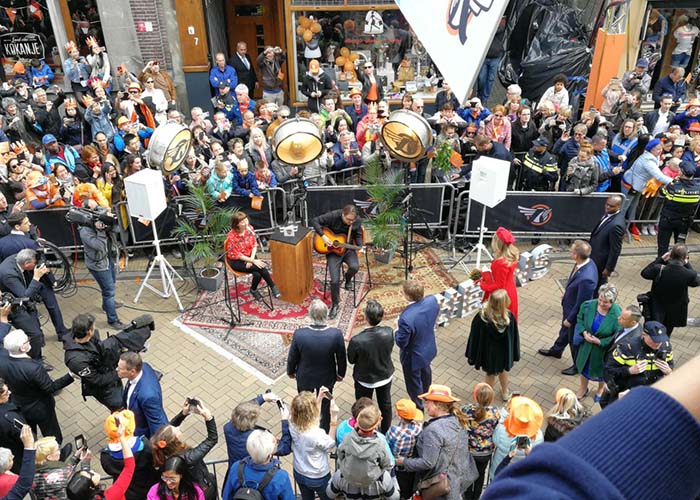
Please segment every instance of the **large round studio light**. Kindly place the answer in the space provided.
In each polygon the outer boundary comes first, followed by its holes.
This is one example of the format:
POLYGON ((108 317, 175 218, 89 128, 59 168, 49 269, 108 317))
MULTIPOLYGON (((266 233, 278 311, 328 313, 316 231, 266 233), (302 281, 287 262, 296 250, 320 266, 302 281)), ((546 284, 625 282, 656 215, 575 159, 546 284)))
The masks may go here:
POLYGON ((156 128, 149 140, 149 144, 146 153, 147 164, 151 167, 159 168, 166 173, 171 173, 178 169, 184 161, 190 147, 192 134, 188 128, 175 123, 167 123, 156 128))
POLYGON ((315 124, 311 120, 303 118, 293 118, 282 123, 275 131, 273 135, 273 142, 275 146, 275 154, 278 159, 284 163, 290 165, 302 165, 312 161, 319 157, 323 151, 323 146, 320 132, 315 124))
POLYGON ((430 125, 422 116, 412 111, 404 110, 393 111, 383 125, 381 131, 381 139, 391 156, 400 160, 411 162, 424 158, 434 141, 430 125))

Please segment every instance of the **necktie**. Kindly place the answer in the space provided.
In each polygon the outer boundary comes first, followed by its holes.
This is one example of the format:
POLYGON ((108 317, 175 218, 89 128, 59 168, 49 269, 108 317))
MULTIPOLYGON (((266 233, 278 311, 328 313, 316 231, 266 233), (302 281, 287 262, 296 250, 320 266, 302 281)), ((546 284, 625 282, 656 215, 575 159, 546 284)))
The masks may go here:
POLYGON ((572 270, 568 279, 568 281, 572 281, 571 280, 576 273, 577 271, 577 264, 575 264, 572 270))
POLYGON ((248 70, 250 67, 247 58, 245 56, 241 56, 239 55, 240 58, 248 70))
POLYGON ((126 407, 127 406, 128 408, 128 394, 131 386, 131 382, 129 381, 127 381, 123 394, 123 401, 126 407))

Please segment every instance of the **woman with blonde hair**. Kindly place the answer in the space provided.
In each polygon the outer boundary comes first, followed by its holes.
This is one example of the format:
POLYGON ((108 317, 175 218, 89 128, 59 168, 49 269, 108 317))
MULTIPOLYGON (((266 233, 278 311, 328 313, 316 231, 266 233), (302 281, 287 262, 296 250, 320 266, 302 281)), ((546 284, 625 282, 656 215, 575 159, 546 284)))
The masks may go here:
POLYGON ((247 153, 252 160, 251 165, 255 165, 258 161, 262 161, 268 168, 271 168, 271 164, 274 159, 272 149, 268 142, 262 129, 255 127, 250 130, 249 140, 246 146, 247 153))
POLYGON ((495 393, 493 389, 489 384, 482 382, 477 384, 474 388, 472 397, 474 402, 463 406, 462 411, 469 420, 468 430, 469 440, 469 451, 474 458, 479 477, 464 495, 464 500, 478 500, 482 492, 486 469, 494 449, 493 433, 501 417, 500 409, 493 404, 495 393))
POLYGON ((396 465, 401 466, 407 471, 416 473, 419 490, 423 481, 439 474, 446 474, 451 489, 446 495, 437 498, 452 500, 461 500, 462 496, 479 476, 474 459, 469 452, 469 443, 468 430, 469 420, 457 404, 460 400, 452 395, 450 387, 443 385, 431 384, 428 392, 418 396, 424 403, 425 412, 430 418, 417 438, 414 456, 409 458, 400 456, 396 458, 396 465))
POLYGON ((485 382, 493 387, 497 376, 501 387, 501 394, 503 401, 507 401, 511 396, 508 386, 507 372, 511 369, 514 363, 520 359, 520 351, 518 325, 512 313, 508 311, 509 297, 505 290, 500 289, 493 292, 479 314, 475 316, 473 320, 465 354, 469 364, 474 366, 478 370, 486 371, 485 382))
POLYGON ((519 260, 519 250, 515 244, 515 238, 511 232, 503 227, 499 227, 491 241, 491 247, 494 254, 490 272, 483 273, 479 283, 481 288, 484 292, 484 302, 486 302, 493 291, 502 289, 506 291, 510 299, 509 309, 517 322, 518 316, 518 299, 514 276, 519 260))
POLYGON ((492 110, 492 114, 485 120, 484 129, 484 134, 496 142, 498 142, 504 145, 506 149, 510 150, 512 134, 511 129, 511 121, 508 117, 506 108, 502 105, 497 105, 492 110))
POLYGON ((589 416, 572 390, 566 388, 562 388, 557 391, 555 398, 556 405, 549 412, 547 418, 547 424, 544 435, 544 441, 554 442, 572 430, 584 421, 589 416))
POLYGON ((316 494, 322 500, 330 500, 326 493, 326 488, 331 476, 331 470, 328 453, 336 447, 335 436, 338 424, 338 407, 332 398, 330 402, 330 428, 328 434, 320 427, 321 403, 324 398, 330 397, 330 392, 324 387, 320 387, 318 397, 307 391, 300 392, 292 401, 290 409, 290 432, 292 437, 293 469, 294 478, 299 486, 302 500, 314 500, 316 494))
POLYGON ((89 468, 90 456, 89 451, 81 448, 65 461, 60 461, 61 450, 55 437, 48 436, 35 440, 35 462, 36 466, 32 491, 36 499, 41 500, 46 499, 67 500, 66 486, 75 471, 83 469, 83 465, 89 468))

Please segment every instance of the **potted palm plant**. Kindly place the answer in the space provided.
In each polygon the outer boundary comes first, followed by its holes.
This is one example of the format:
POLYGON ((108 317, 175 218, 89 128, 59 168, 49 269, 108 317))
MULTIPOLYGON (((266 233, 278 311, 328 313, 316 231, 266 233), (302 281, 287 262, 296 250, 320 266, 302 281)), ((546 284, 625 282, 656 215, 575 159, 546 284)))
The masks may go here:
POLYGON ((189 216, 181 218, 173 232, 174 236, 180 238, 183 243, 185 264, 190 265, 195 269, 195 278, 199 288, 208 291, 216 291, 222 283, 224 274, 220 266, 219 261, 230 226, 231 217, 238 209, 218 207, 215 200, 207 193, 206 187, 190 185, 188 195, 183 196, 182 202, 189 216))
POLYGON ((380 160, 376 158, 366 163, 365 170, 366 190, 373 207, 369 219, 363 222, 364 226, 370 231, 374 250, 374 259, 381 263, 389 263, 393 257, 394 253, 403 234, 403 211, 399 199, 404 190, 401 180, 402 173, 384 169, 380 160))

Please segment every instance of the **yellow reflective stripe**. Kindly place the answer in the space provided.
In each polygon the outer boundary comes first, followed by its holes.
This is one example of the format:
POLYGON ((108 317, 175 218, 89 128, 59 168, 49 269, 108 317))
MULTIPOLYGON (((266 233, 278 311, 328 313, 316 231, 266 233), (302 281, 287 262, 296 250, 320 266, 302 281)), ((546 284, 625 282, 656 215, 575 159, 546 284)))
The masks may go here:
POLYGON ((526 155, 524 163, 524 166, 536 172, 537 173, 542 173, 543 169, 540 165, 529 160, 529 159, 526 155))
POLYGON ((633 366, 638 363, 637 362, 636 358, 628 358, 623 356, 616 351, 613 353, 613 357, 619 364, 624 365, 633 366))
POLYGON ((697 203, 700 199, 700 195, 688 195, 668 194, 667 192, 666 196, 669 201, 673 201, 681 203, 697 203))

